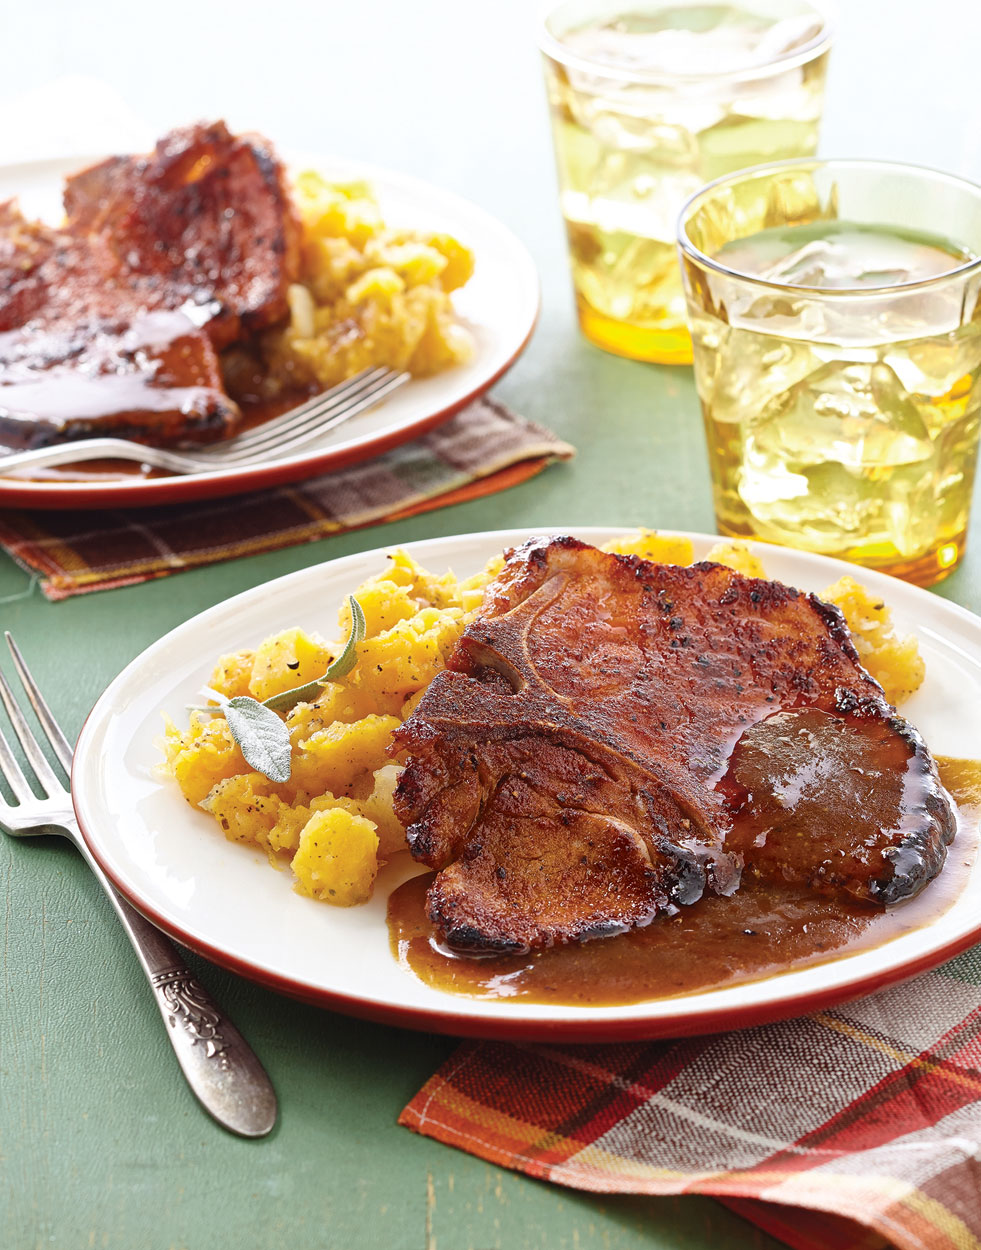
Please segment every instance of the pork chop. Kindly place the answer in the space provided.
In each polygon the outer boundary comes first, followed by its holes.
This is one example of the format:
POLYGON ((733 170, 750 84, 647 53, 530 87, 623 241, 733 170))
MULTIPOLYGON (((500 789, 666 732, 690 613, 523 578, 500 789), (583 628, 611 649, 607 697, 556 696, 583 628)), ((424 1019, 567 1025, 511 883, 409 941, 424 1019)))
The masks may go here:
POLYGON ((156 312, 135 315, 130 322, 23 328, 0 333, 0 445, 29 448, 55 444, 70 438, 111 435, 144 441, 171 444, 208 441, 233 430, 241 417, 238 407, 224 391, 218 357, 208 337, 181 312, 156 312))
POLYGON ((125 287, 131 299, 145 309, 177 309, 189 303, 201 308, 197 319, 217 349, 286 317, 288 286, 299 271, 301 226, 286 185, 284 169, 266 139, 256 135, 234 136, 222 121, 175 130, 161 139, 150 156, 113 157, 68 179, 65 188, 66 232, 98 241, 104 252, 102 263, 116 286, 125 287))
POLYGON ((164 137, 149 156, 116 156, 69 179, 65 191, 66 221, 57 229, 25 220, 14 204, 0 205, 0 438, 9 446, 28 447, 100 434, 120 434, 146 442, 166 444, 208 441, 233 434, 242 416, 224 389, 216 353, 241 335, 266 327, 287 315, 286 290, 299 269, 300 224, 286 187, 284 171, 266 141, 256 136, 233 136, 221 122, 178 130, 164 137))
POLYGON ((954 830, 954 811, 920 735, 890 708, 879 686, 862 668, 838 609, 780 583, 744 577, 720 565, 671 566, 605 553, 570 537, 534 539, 512 552, 443 671, 395 737, 395 749, 411 753, 394 798, 414 858, 439 870, 428 896, 429 916, 447 946, 468 953, 518 952, 621 932, 699 898, 704 890, 731 894, 746 871, 883 905, 913 895, 939 871, 954 830))

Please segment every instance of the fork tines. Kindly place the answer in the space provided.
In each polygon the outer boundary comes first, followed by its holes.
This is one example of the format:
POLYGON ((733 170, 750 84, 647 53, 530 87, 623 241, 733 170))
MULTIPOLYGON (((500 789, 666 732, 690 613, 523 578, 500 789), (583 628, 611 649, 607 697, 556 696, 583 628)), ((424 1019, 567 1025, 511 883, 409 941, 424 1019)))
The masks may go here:
POLYGON ((383 367, 368 368, 344 382, 316 396, 253 430, 229 440, 227 444, 202 448, 198 454, 229 464, 239 460, 253 461, 273 451, 279 455, 308 441, 310 435, 325 433, 366 408, 372 406, 407 381, 409 376, 383 367))
MULTIPOLYGON (((0 670, 0 701, 6 711, 10 724, 39 783, 48 795, 64 790, 64 785, 51 766, 13 693, 12 687, 0 670)), ((45 702, 11 634, 5 630, 5 636, 15 667, 32 706, 57 758, 66 771, 70 771, 72 753, 71 748, 45 702)), ((0 730, 0 772, 6 779, 18 802, 23 803, 35 798, 32 788, 7 739, 0 730)))
POLYGON ((70 772, 73 752, 72 748, 45 701, 14 639, 9 631, 3 631, 13 660, 14 665, 30 702, 57 758, 66 772, 70 772))

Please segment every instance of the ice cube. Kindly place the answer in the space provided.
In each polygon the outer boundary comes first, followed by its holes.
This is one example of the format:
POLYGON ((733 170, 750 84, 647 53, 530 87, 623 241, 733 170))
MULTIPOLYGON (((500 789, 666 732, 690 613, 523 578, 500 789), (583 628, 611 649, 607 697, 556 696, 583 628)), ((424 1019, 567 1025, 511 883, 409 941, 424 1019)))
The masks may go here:
POLYGON ((931 472, 906 469, 891 475, 883 503, 885 529, 892 544, 903 557, 914 559, 936 544, 940 515, 937 505, 938 483, 936 472, 931 472))
POLYGON ((629 243, 610 272, 610 280, 621 292, 615 317, 636 323, 656 322, 668 316, 671 297, 677 295, 679 282, 677 256, 674 244, 647 238, 636 238, 629 243))
POLYGON ((811 466, 797 474, 780 462, 771 463, 752 454, 746 456, 739 492, 758 533, 769 540, 829 554, 841 554, 851 547, 890 546, 909 559, 923 554, 936 540, 939 519, 935 503, 936 482, 934 476, 910 467, 894 471, 886 486, 870 484, 864 476, 834 461, 811 466))
POLYGON ((739 493, 767 536, 791 537, 795 529, 815 550, 841 550, 855 542, 878 538, 895 546, 906 557, 925 551, 936 531, 935 499, 938 455, 923 418, 895 373, 886 365, 831 362, 814 371, 787 392, 774 398, 758 420, 745 428, 744 471, 739 493))
POLYGON ((613 109, 605 109, 595 112, 591 128, 598 142, 609 148, 630 153, 642 154, 658 167, 697 169, 698 147, 695 136, 682 126, 673 125, 656 117, 636 115, 613 109))
MULTIPOLYGON (((823 92, 823 78, 802 67, 795 67, 776 76, 759 79, 751 79, 731 84, 730 112, 751 118, 775 120, 791 120, 810 123, 813 131, 812 143, 816 146, 817 124, 820 117, 823 92)), ((805 155, 803 151, 793 155, 805 155)))
POLYGON ((775 264, 764 267, 760 272, 761 277, 770 281, 777 281, 800 286, 831 286, 830 271, 838 269, 841 248, 829 240, 816 239, 781 257, 775 264))
POLYGON ((935 458, 936 453, 922 416, 896 376, 887 365, 832 362, 814 371, 771 404, 754 426, 753 437, 772 454, 800 466, 815 465, 833 460, 849 468, 863 471, 888 469, 900 465, 925 464, 935 458))
POLYGON ((590 186, 602 159, 603 151, 591 132, 575 123, 563 120, 556 122, 556 152, 561 184, 566 188, 576 190, 590 186))
POLYGON ((843 240, 828 238, 813 240, 779 258, 775 263, 762 266, 758 272, 764 279, 796 286, 807 286, 827 289, 890 286, 909 282, 915 275, 901 265, 876 269, 868 268, 860 255, 856 255, 851 239, 843 240))
POLYGON ((829 337, 829 318, 836 311, 827 304, 792 291, 759 294, 755 288, 741 282, 718 283, 724 292, 730 323, 757 334, 762 330, 765 334, 818 343, 827 341, 829 337))
POLYGON ((677 258, 673 244, 639 237, 623 232, 592 231, 589 240, 591 247, 587 249, 577 234, 585 228, 578 226, 569 235, 574 242, 575 280, 578 289, 592 307, 612 319, 639 324, 658 321, 664 317, 673 297, 678 294, 677 258))
POLYGON ((586 184, 587 191, 563 190, 561 197, 563 212, 567 219, 591 222, 606 232, 620 231, 674 246, 675 226, 679 204, 701 185, 697 174, 681 171, 666 173, 651 160, 620 152, 605 152, 586 184))
POLYGON ((864 452, 863 467, 878 467, 921 464, 925 469, 928 462, 935 462, 937 452, 922 414, 896 374, 887 364, 879 362, 868 367, 869 387, 876 410, 874 428, 865 441, 868 445, 864 452))
POLYGON ((777 339, 731 327, 720 326, 714 321, 716 338, 714 368, 698 369, 697 378, 703 401, 710 406, 715 419, 724 422, 753 423, 769 410, 770 405, 791 390, 813 367, 813 357, 807 344, 777 339))
POLYGON ((711 82, 689 84, 675 91, 661 103, 660 115, 665 121, 684 128, 698 137, 724 120, 730 109, 730 92, 711 82))
POLYGON ((977 382, 977 376, 981 369, 981 325, 971 323, 949 334, 898 344, 887 352, 885 360, 901 380, 906 390, 913 394, 941 398, 947 396, 956 389, 966 395, 977 382))

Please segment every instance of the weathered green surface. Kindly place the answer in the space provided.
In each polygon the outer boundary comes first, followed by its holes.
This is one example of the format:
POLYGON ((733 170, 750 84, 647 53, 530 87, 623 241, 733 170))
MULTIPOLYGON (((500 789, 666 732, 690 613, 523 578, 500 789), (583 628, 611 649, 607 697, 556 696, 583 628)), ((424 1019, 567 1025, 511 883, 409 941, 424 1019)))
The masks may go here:
MULTIPOLYGON (((260 1250, 281 1245, 300 1250, 562 1250, 773 1246, 773 1242, 710 1200, 600 1199, 529 1181, 396 1127, 398 1111, 451 1050, 453 1041, 366 1024, 282 999, 190 957, 266 1063, 281 1100, 281 1121, 271 1138, 247 1143, 222 1132, 197 1106, 179 1075, 132 954, 98 888, 67 842, 0 840, 3 1005, 0 1009, 0 1246, 5 1250, 260 1250)), ((11 38, 36 51, 38 23, 59 29, 46 69, 5 66, 10 91, 81 65, 114 81, 158 129, 183 116, 224 113, 296 147, 339 151, 421 174, 469 195, 505 219, 530 246, 540 266, 545 296, 540 327, 526 355, 497 388, 497 395, 578 445, 579 459, 505 494, 390 526, 56 605, 45 602, 23 572, 0 554, 0 625, 15 632, 67 730, 74 734, 104 686, 126 662, 167 629, 228 596, 308 564, 392 542, 514 525, 636 524, 701 530, 713 528, 702 436, 690 373, 616 360, 581 341, 573 325, 528 5, 512 0, 493 8, 432 0, 409 6, 374 0, 343 7, 241 4, 230 31, 227 7, 174 3, 166 21, 105 0, 101 20, 49 1, 12 16, 11 38), (179 106, 158 88, 174 63, 187 69, 173 84, 179 106), (220 47, 202 75, 187 58, 220 47), (299 17, 314 25, 298 38, 299 17)), ((979 175, 981 154, 963 125, 965 71, 981 30, 956 0, 924 6, 865 0, 843 8, 840 48, 832 73, 825 151, 866 156, 878 152, 979 175), (891 66, 942 28, 957 36, 933 64, 918 64, 915 91, 901 85, 891 66)), ((980 610, 981 543, 939 593, 980 610)))

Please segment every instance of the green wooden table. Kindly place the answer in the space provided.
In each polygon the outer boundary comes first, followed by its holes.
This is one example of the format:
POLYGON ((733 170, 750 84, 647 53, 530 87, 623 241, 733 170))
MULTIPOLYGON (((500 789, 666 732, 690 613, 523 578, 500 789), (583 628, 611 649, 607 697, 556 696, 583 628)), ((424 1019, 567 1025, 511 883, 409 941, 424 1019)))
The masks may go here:
MULTIPOLYGON (((397 1113, 454 1047, 452 1039, 378 1027, 290 1001, 188 957, 262 1057, 280 1096, 281 1118, 271 1137, 250 1143, 223 1132, 200 1110, 179 1074, 132 952, 95 882, 67 842, 1 840, 3 1005, 0 1011, 0 1244, 8 1250, 187 1250, 293 1248, 408 1250, 557 1250, 776 1245, 709 1199, 603 1198, 565 1191, 514 1175, 396 1127, 397 1113)), ((258 2, 241 4, 233 32, 215 7, 176 3, 163 30, 150 12, 117 29, 107 2, 100 23, 50 2, 47 6, 55 36, 48 59, 9 67, 11 91, 82 66, 111 80, 160 131, 180 116, 223 113, 297 148, 337 151, 427 176, 486 205, 526 240, 540 266, 544 295, 541 324, 527 353, 497 387, 498 396, 576 444, 579 458, 505 494, 276 554, 186 572, 156 583, 49 604, 10 559, 0 553, 0 623, 19 638, 59 718, 72 735, 109 679, 164 631, 224 598, 309 564, 392 542, 509 526, 604 524, 713 529, 701 426, 690 371, 650 367, 605 355, 578 337, 572 312, 531 23, 520 0, 474 8, 439 0, 408 7, 376 0, 311 17, 307 5, 282 5, 276 22, 258 2), (179 32, 193 16, 196 48, 220 43, 228 54, 201 79, 179 32), (172 111, 142 59, 157 71, 174 62, 183 68, 181 108, 172 111), (241 67, 259 56, 283 72, 248 74, 241 67), (302 39, 290 23, 312 23, 302 39)), ((942 0, 926 6, 863 0, 844 13, 830 81, 824 152, 890 155, 981 176, 981 143, 962 114, 981 23, 973 6, 942 0), (914 89, 900 85, 891 69, 945 26, 957 35, 932 62, 919 60, 914 89)), ((981 610, 981 511, 977 512, 974 550, 937 593, 981 610)))

